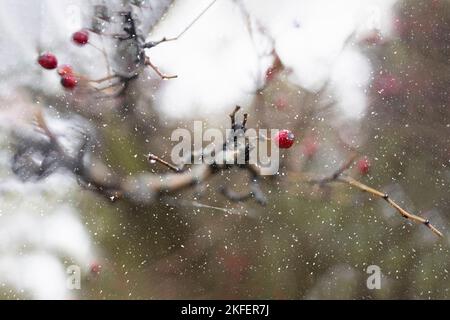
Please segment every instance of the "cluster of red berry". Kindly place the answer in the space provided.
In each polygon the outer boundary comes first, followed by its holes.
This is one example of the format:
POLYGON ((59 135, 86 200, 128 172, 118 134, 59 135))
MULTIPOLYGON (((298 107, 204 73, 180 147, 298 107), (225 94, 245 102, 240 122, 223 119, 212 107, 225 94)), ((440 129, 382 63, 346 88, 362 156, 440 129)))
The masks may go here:
MULTIPOLYGON (((77 86, 79 78, 74 72, 72 67, 69 65, 61 65, 57 71, 61 78, 61 85, 65 88, 70 90, 75 88, 77 86)), ((49 52, 45 52, 38 57, 38 63, 44 68, 50 70, 56 69, 58 66, 58 62, 57 58, 54 54, 49 52)), ((85 30, 81 30, 76 32, 72 35, 72 39, 74 43, 80 46, 86 45, 89 41, 89 32, 85 30)))

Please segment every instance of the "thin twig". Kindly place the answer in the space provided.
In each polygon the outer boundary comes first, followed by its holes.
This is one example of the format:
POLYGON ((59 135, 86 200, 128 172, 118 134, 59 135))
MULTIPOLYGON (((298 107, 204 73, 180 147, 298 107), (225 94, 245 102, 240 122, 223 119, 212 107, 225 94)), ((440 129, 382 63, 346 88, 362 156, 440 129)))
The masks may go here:
POLYGON ((53 148, 58 152, 63 155, 63 149, 58 139, 54 133, 52 132, 48 126, 43 113, 43 110, 39 108, 35 114, 35 119, 37 127, 41 129, 46 136, 50 139, 50 143, 53 148))
POLYGON ((104 40, 103 42, 103 37, 101 37, 102 47, 104 48, 101 48, 95 45, 90 42, 87 43, 97 50, 102 54, 105 60, 107 72, 107 75, 110 76, 111 74, 111 68, 109 60, 107 53, 105 49, 104 40))
POLYGON ((165 37, 158 41, 149 41, 144 44, 143 47, 148 49, 156 46, 162 43, 166 42, 175 41, 181 38, 181 36, 185 33, 203 16, 212 6, 217 0, 213 0, 206 8, 202 10, 200 14, 186 27, 185 28, 182 32, 180 32, 177 36, 169 38, 165 37))
POLYGON ((319 186, 323 186, 329 183, 335 182, 339 182, 344 183, 359 189, 360 190, 371 194, 379 198, 382 198, 402 216, 405 218, 415 222, 423 224, 429 228, 432 232, 440 237, 444 237, 442 233, 430 223, 430 221, 414 214, 410 213, 401 207, 394 201, 385 193, 368 186, 362 183, 351 177, 343 174, 345 171, 350 168, 353 162, 357 155, 355 152, 340 168, 331 175, 321 179, 307 178, 306 181, 312 184, 318 184, 319 186))
POLYGON ((311 180, 310 183, 317 183, 321 185, 334 181, 340 177, 343 173, 351 167, 358 155, 357 153, 353 153, 346 162, 345 162, 331 175, 321 179, 317 180, 311 180))
POLYGON ((208 6, 204 8, 196 18, 182 31, 175 37, 166 39, 166 41, 171 41, 179 39, 182 35, 188 31, 201 17, 214 5, 217 0, 213 0, 208 6))
POLYGON ((89 79, 86 81, 96 83, 100 83, 111 80, 116 78, 120 78, 120 75, 116 74, 112 75, 109 75, 99 79, 89 79))
POLYGON ((159 76, 164 80, 166 80, 175 78, 179 77, 176 75, 167 75, 162 73, 158 68, 158 67, 151 62, 148 56, 146 56, 144 64, 147 66, 148 66, 154 70, 158 75, 159 76))
POLYGON ((150 162, 153 161, 157 162, 165 166, 173 171, 177 173, 179 173, 181 170, 177 167, 162 159, 151 153, 150 152, 147 156, 147 157, 150 162))
POLYGON ((405 218, 414 221, 414 222, 423 224, 427 227, 434 233, 440 237, 443 237, 443 234, 436 228, 431 224, 429 220, 416 215, 409 212, 402 208, 385 193, 382 192, 366 185, 348 176, 340 176, 336 181, 345 183, 349 185, 357 188, 364 192, 366 192, 383 199, 391 206, 401 215, 405 218))

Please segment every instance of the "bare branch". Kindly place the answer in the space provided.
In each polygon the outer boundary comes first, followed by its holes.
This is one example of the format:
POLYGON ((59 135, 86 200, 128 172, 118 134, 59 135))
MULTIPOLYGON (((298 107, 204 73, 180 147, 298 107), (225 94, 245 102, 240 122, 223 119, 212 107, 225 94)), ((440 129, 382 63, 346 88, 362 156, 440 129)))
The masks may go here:
POLYGON ((158 76, 159 76, 164 80, 173 79, 179 77, 176 75, 167 75, 163 73, 159 70, 157 66, 156 66, 151 62, 149 57, 146 56, 144 65, 148 66, 156 72, 158 76))
POLYGON ((377 190, 362 183, 347 175, 344 175, 344 172, 350 168, 358 154, 353 153, 351 157, 337 170, 331 175, 324 178, 319 179, 313 178, 307 178, 306 181, 311 184, 316 184, 322 187, 329 183, 336 182, 344 183, 354 187, 360 190, 371 194, 386 201, 389 205, 395 209, 401 216, 414 222, 423 224, 429 228, 432 232, 440 237, 444 237, 442 233, 430 223, 430 221, 414 214, 410 213, 401 207, 394 201, 385 193, 377 190))
POLYGON ((375 196, 383 199, 391 206, 402 216, 407 219, 408 219, 417 223, 423 224, 427 227, 434 233, 440 237, 444 237, 442 233, 430 223, 430 221, 414 214, 410 213, 404 209, 400 207, 397 203, 390 199, 390 198, 387 194, 370 187, 348 176, 342 176, 337 179, 338 182, 342 182, 357 188, 362 191, 369 193, 375 196))
POLYGON ((150 162, 154 161, 160 163, 173 171, 177 173, 178 173, 182 170, 177 167, 160 158, 155 155, 151 153, 149 153, 147 157, 150 162))

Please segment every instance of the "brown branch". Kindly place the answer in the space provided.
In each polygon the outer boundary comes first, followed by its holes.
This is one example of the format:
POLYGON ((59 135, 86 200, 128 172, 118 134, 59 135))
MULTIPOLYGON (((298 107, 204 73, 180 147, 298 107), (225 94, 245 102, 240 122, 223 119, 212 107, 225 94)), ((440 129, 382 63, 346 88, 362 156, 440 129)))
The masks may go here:
POLYGON ((351 177, 343 174, 344 172, 350 168, 358 154, 353 153, 351 157, 337 170, 331 175, 320 179, 312 178, 306 178, 305 174, 303 177, 308 183, 312 184, 316 184, 322 187, 329 183, 336 182, 344 183, 354 187, 364 192, 366 192, 384 200, 399 213, 403 217, 417 223, 423 224, 431 230, 432 232, 440 237, 443 237, 443 234, 426 219, 411 213, 402 208, 385 193, 368 186, 358 181, 351 177))
POLYGON ((391 206, 402 216, 407 219, 408 219, 417 223, 423 224, 427 227, 434 233, 440 237, 443 237, 443 234, 435 227, 430 223, 430 221, 414 214, 410 213, 402 208, 385 193, 382 192, 366 185, 348 176, 340 176, 336 181, 345 183, 358 189, 364 192, 366 192, 375 196, 381 198, 387 202, 391 206))
POLYGON ((233 111, 229 116, 230 116, 231 123, 231 127, 232 129, 234 128, 236 123, 236 119, 235 116, 237 112, 241 109, 241 107, 237 105, 233 111))
POLYGON ((102 36, 101 39, 103 48, 99 48, 99 47, 95 45, 90 42, 87 43, 97 50, 102 54, 106 64, 107 75, 110 76, 111 74, 111 68, 109 60, 108 55, 104 47, 104 44, 102 36))
POLYGON ((38 108, 34 116, 35 117, 36 125, 39 129, 41 129, 44 134, 48 137, 52 146, 59 151, 62 149, 59 142, 57 138, 52 132, 48 126, 46 121, 44 117, 43 110, 40 108, 38 108))
POLYGON ((114 79, 120 78, 120 75, 116 74, 112 75, 109 75, 104 77, 100 79, 87 79, 87 82, 100 83, 114 79))
MULTIPOLYGON (((170 169, 173 173, 159 174, 147 173, 130 176, 120 177, 114 174, 104 165, 98 161, 94 165, 84 163, 84 157, 87 152, 88 135, 86 136, 76 156, 70 156, 64 149, 59 148, 58 137, 53 134, 46 124, 44 116, 40 113, 36 116, 38 125, 41 129, 50 139, 49 147, 56 151, 60 159, 64 160, 60 165, 67 168, 77 175, 80 184, 88 189, 103 195, 112 201, 120 199, 125 199, 132 202, 149 204, 162 194, 173 194, 190 187, 202 184, 213 175, 229 170, 235 166, 250 173, 248 196, 239 197, 243 200, 252 197, 263 206, 267 201, 259 185, 260 169, 252 164, 224 163, 223 159, 236 158, 243 153, 247 153, 250 147, 248 143, 243 147, 237 148, 227 148, 227 143, 233 143, 235 139, 229 139, 216 155, 216 160, 209 164, 205 163, 191 166, 188 170, 184 170, 184 164, 180 168, 175 166, 151 153, 147 155, 149 161, 155 161, 170 169)), ((242 123, 236 123, 235 115, 240 109, 238 105, 230 116, 234 127, 245 130, 246 114, 242 123)), ((202 150, 199 152, 195 152, 189 155, 190 160, 197 155, 201 155, 206 151, 202 150)), ((236 198, 234 193, 224 193, 231 198, 236 198)), ((234 130, 234 135, 239 134, 239 130, 234 130)), ((187 158, 186 164, 190 163, 187 158)))
POLYGON ((164 80, 166 80, 175 78, 179 77, 176 75, 167 75, 161 72, 158 67, 151 62, 149 57, 147 56, 146 55, 144 64, 154 70, 156 74, 162 78, 164 80))
POLYGON ((149 153, 147 157, 150 162, 153 161, 157 162, 165 166, 170 169, 176 173, 178 173, 182 170, 181 169, 173 165, 162 159, 151 153, 149 153))
MULTIPOLYGON (((148 154, 148 160, 156 161, 174 172, 160 175, 148 173, 120 178, 109 173, 96 174, 92 169, 101 167, 97 165, 93 166, 82 164, 88 139, 87 136, 76 157, 71 157, 66 154, 65 150, 61 148, 56 137, 47 125, 42 112, 37 112, 36 121, 41 130, 49 137, 51 147, 60 154, 64 166, 72 170, 78 177, 82 185, 105 196, 110 200, 125 199, 133 202, 149 204, 158 196, 164 194, 172 194, 196 185, 203 183, 212 176, 236 166, 250 172, 250 191, 241 194, 224 187, 220 187, 220 192, 231 201, 243 201, 253 198, 261 205, 268 203, 260 187, 259 180, 261 176, 260 169, 255 165, 248 163, 230 165, 217 160, 229 157, 223 153, 233 152, 232 156, 236 159, 236 155, 248 151, 249 146, 248 141, 244 148, 226 148, 227 143, 234 143, 233 136, 226 142, 222 151, 218 152, 216 160, 211 164, 201 164, 192 166, 189 170, 184 170, 173 165, 153 154, 148 154), (109 181, 105 180, 104 176, 112 176, 109 181)), ((344 183, 384 200, 402 216, 416 223, 423 224, 438 236, 443 237, 443 234, 426 219, 411 213, 401 207, 385 193, 368 186, 344 174, 353 164, 357 154, 353 153, 337 170, 330 175, 320 179, 308 177, 301 173, 292 173, 291 178, 298 178, 298 174, 305 181, 310 184, 316 184, 322 187, 333 182, 344 183)), ((236 123, 236 113, 240 110, 240 106, 236 106, 230 117, 233 130, 237 128, 245 130, 246 115, 241 123, 236 123)), ((188 156, 192 159, 192 154, 188 156)))

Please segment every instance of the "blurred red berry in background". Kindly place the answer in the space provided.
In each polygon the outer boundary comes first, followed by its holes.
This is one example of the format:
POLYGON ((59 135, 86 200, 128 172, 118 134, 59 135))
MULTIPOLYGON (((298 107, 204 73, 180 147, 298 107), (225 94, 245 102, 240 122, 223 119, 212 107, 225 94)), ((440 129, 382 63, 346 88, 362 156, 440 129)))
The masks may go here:
POLYGON ((367 157, 363 157, 365 158, 360 159, 357 163, 358 170, 361 175, 366 175, 369 173, 371 165, 369 160, 367 157))
POLYGON ((382 96, 385 97, 391 97, 396 96, 400 94, 402 90, 402 85, 401 83, 394 75, 386 73, 383 73, 378 76, 374 81, 373 85, 374 89, 382 96))
POLYGON ((396 17, 393 22, 393 27, 395 32, 402 40, 406 40, 408 37, 410 33, 410 24, 404 19, 400 17, 396 17))
POLYGON ((308 137, 304 139, 303 138, 302 147, 302 152, 306 158, 312 158, 317 152, 319 146, 317 141, 312 137, 308 137))
POLYGON ((275 99, 274 104, 274 106, 278 109, 285 109, 288 105, 289 104, 287 99, 283 96, 279 96, 275 99))
POLYGON ((364 37, 363 37, 361 42, 362 42, 368 45, 377 45, 382 44, 385 42, 383 37, 380 31, 378 30, 374 30, 368 34, 364 37))
POLYGON ((90 268, 90 272, 95 275, 98 275, 101 271, 102 267, 103 266, 96 262, 92 262, 94 263, 91 263, 90 268))

